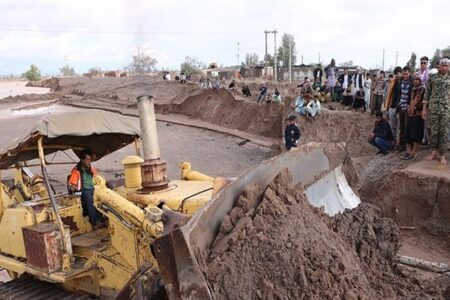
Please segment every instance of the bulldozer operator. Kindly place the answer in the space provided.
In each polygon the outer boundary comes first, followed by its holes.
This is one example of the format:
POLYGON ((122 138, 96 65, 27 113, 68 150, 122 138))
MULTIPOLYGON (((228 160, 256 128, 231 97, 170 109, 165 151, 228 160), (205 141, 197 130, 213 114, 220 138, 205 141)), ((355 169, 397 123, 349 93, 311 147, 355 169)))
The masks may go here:
POLYGON ((100 214, 94 206, 93 200, 94 190, 93 177, 98 174, 97 170, 91 165, 92 159, 92 151, 89 149, 83 149, 79 154, 80 160, 78 164, 73 168, 69 177, 68 183, 69 193, 81 193, 81 200, 83 211, 83 216, 88 216, 90 222, 94 227, 98 227, 101 222, 100 214))

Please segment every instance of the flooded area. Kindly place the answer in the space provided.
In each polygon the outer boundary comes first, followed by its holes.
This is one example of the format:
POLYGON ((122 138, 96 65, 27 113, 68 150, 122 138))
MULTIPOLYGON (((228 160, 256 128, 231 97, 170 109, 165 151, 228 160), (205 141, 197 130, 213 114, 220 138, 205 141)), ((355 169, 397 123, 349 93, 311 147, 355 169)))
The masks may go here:
POLYGON ((10 96, 14 96, 26 94, 45 94, 50 92, 50 88, 30 87, 26 86, 27 82, 25 81, 0 81, 0 102, 2 100, 1 99, 10 96))

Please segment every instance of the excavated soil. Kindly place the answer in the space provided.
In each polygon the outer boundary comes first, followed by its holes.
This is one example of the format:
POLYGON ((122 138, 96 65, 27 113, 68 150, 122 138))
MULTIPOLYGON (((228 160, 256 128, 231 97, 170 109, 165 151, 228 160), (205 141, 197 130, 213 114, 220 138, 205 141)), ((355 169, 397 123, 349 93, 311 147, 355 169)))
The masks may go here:
MULTIPOLYGON (((253 96, 247 99, 241 95, 235 96, 225 89, 220 89, 218 93, 214 93, 210 90, 204 91, 194 83, 180 84, 175 81, 163 81, 159 77, 141 76, 118 78, 87 78, 61 79, 59 83, 61 87, 61 93, 65 95, 70 94, 77 97, 65 97, 62 101, 67 104, 71 102, 82 103, 94 107, 99 107, 136 109, 136 96, 147 94, 152 95, 155 100, 155 108, 158 113, 167 114, 174 113, 189 116, 190 118, 249 133, 266 137, 279 139, 281 145, 285 118, 295 110, 292 106, 296 92, 295 84, 276 84, 283 94, 283 104, 271 103, 258 104, 255 100, 259 84, 255 83, 249 83, 253 96)), ((339 105, 330 106, 326 104, 321 115, 314 119, 298 118, 297 122, 302 132, 301 143, 316 141, 347 142, 350 154, 354 156, 372 155, 376 152, 367 142, 368 133, 373 129, 374 119, 366 114, 342 110, 339 105)), ((268 85, 272 91, 276 85, 268 85)))
POLYGON ((400 226, 421 228, 434 235, 450 234, 450 205, 449 201, 450 189, 450 181, 443 177, 425 176, 402 169, 392 172, 386 176, 370 182, 362 186, 360 190, 361 199, 366 202, 370 202, 380 207, 383 215, 391 218, 398 222, 400 226))
POLYGON ((218 235, 202 268, 215 299, 444 299, 449 281, 448 277, 442 276, 432 281, 424 279, 420 281, 414 276, 414 272, 396 266, 394 260, 399 248, 399 229, 393 220, 381 217, 380 209, 370 204, 363 203, 357 208, 331 218, 309 205, 302 190, 294 186, 289 172, 285 170, 277 176, 265 191, 262 197, 257 198, 259 186, 249 186, 238 200, 236 206, 224 219, 218 235))

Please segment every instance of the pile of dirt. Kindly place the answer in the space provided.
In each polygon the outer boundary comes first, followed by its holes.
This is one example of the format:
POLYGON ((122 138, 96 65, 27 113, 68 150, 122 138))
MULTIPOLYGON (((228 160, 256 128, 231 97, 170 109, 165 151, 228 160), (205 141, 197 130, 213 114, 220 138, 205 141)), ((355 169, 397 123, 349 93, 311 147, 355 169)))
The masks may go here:
MULTIPOLYGON (((234 96, 226 89, 221 89, 216 93, 210 90, 204 90, 194 83, 181 84, 175 81, 165 81, 153 76, 134 76, 121 78, 93 78, 61 79, 62 93, 79 95, 83 99, 73 99, 78 103, 86 102, 90 106, 96 106, 136 108, 136 97, 146 94, 152 95, 155 100, 155 108, 158 113, 168 114, 173 113, 186 115, 193 118, 221 126, 271 138, 279 138, 280 144, 284 128, 284 119, 290 114, 295 113, 293 107, 296 85, 284 83, 276 84, 269 84, 269 89, 280 88, 284 104, 272 103, 256 103, 255 99, 259 84, 247 82, 254 94, 252 97, 234 96)), ((298 117, 297 122, 302 132, 301 144, 312 141, 327 142, 348 142, 349 153, 353 156, 373 155, 376 151, 367 141, 368 134, 372 131, 375 120, 367 114, 342 110, 338 108, 334 110, 324 108, 321 114, 314 119, 307 119, 302 116, 298 117)))
MULTIPOLYGON (((298 116, 296 122, 301 131, 301 143, 304 144, 310 142, 345 142, 352 157, 357 157, 376 154, 376 149, 368 143, 368 137, 374 128, 375 118, 366 113, 356 112, 339 109, 332 109, 322 108, 321 113, 314 118, 307 118, 303 116, 298 116)), ((290 114, 296 113, 293 107, 294 98, 287 98, 284 107, 283 115, 285 119, 290 114)))
POLYGON ((218 235, 202 268, 215 299, 364 299, 405 298, 430 299, 443 298, 445 286, 427 281, 418 282, 411 274, 407 274, 396 267, 394 259, 399 247, 398 238, 399 232, 397 226, 393 220, 381 217, 379 209, 369 203, 363 203, 357 208, 331 218, 309 204, 302 190, 295 187, 289 172, 285 170, 277 176, 266 189, 262 197, 256 197, 261 194, 259 186, 249 186, 237 201, 237 205, 224 219, 218 235))
POLYGON ((0 99, 2 103, 15 103, 13 104, 24 102, 44 101, 49 100, 53 100, 57 99, 58 95, 54 93, 49 93, 45 94, 26 94, 22 95, 10 96, 0 99))
POLYGON ((199 119, 207 122, 225 127, 268 137, 281 137, 283 123, 282 116, 283 106, 276 103, 260 104, 254 101, 238 100, 228 90, 222 89, 215 93, 211 91, 204 91, 191 95, 179 104, 175 103, 169 106, 157 105, 157 111, 162 112, 169 111, 172 113, 177 113, 187 115, 195 119, 199 119))
POLYGON ((44 79, 39 81, 31 81, 26 84, 26 86, 31 87, 35 87, 50 88, 51 91, 56 92, 61 90, 61 87, 59 83, 60 81, 60 79, 55 77, 51 77, 51 78, 44 79))
POLYGON ((143 95, 153 95, 156 104, 162 104, 181 103, 188 97, 196 93, 203 91, 194 83, 181 84, 175 81, 166 81, 162 80, 158 77, 152 76, 133 76, 129 77, 111 77, 89 78, 71 78, 61 79, 62 94, 70 94, 75 90, 79 94, 93 96, 103 98, 114 98, 112 104, 121 104, 130 107, 136 107, 136 97, 143 95))
POLYGON ((380 207, 384 216, 394 219, 400 226, 415 227, 421 228, 434 235, 448 235, 450 232, 450 205, 449 201, 450 189, 450 180, 443 177, 439 178, 432 176, 427 176, 401 169, 392 172, 384 177, 379 178, 363 185, 359 191, 362 201, 372 203, 380 207))

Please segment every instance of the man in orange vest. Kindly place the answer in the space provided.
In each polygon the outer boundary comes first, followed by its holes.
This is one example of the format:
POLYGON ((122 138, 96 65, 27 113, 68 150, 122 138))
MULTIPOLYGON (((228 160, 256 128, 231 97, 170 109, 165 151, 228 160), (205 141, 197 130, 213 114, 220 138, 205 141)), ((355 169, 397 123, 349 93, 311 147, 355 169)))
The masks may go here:
POLYGON ((97 210, 94 206, 93 200, 94 188, 93 181, 93 177, 98 174, 97 170, 91 165, 92 159, 92 151, 88 149, 85 149, 80 152, 80 161, 72 170, 68 182, 69 188, 72 193, 81 192, 81 201, 83 209, 83 215, 89 217, 89 221, 93 226, 97 226, 100 221, 99 214, 97 210))

